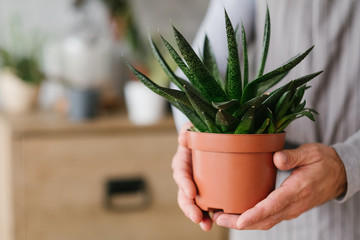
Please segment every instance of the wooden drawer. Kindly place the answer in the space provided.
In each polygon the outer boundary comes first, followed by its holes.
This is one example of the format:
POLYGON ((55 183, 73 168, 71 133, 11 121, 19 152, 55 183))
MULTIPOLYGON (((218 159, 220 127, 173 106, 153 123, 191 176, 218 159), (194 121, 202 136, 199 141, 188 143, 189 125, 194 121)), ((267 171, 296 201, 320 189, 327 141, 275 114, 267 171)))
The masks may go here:
MULTIPOLYGON (((13 162, 12 166, 14 191, 13 196, 15 233, 14 240, 117 240, 122 239, 126 240, 197 239, 225 239, 224 229, 216 228, 209 233, 202 232, 199 227, 188 220, 178 208, 176 199, 177 187, 172 179, 171 160, 177 145, 177 135, 175 129, 160 131, 154 131, 148 128, 141 131, 125 131, 115 128, 110 131, 89 130, 78 132, 59 130, 55 133, 26 134, 22 135, 18 133, 13 136, 13 162), (150 200, 149 204, 145 208, 121 210, 106 207, 107 191, 106 185, 110 181, 128 179, 134 177, 140 178, 145 181, 150 200)), ((119 199, 127 201, 120 203, 126 208, 127 204, 139 204, 142 196, 120 195, 119 199)))

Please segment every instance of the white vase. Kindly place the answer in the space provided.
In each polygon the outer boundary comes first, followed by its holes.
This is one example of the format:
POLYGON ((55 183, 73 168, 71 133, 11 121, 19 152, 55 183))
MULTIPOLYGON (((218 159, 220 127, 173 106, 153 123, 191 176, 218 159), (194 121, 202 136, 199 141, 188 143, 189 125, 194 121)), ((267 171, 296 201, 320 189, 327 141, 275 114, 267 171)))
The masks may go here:
POLYGON ((148 125, 153 124, 163 118, 166 112, 166 101, 161 97, 154 93, 145 86, 139 81, 129 81, 124 85, 124 90, 125 100, 129 118, 131 122, 137 125, 148 125))
POLYGON ((3 70, 0 74, 0 88, 1 108, 6 112, 13 114, 22 114, 26 113, 30 111, 34 108, 38 91, 38 86, 31 84, 25 82, 18 77, 9 70, 3 70))

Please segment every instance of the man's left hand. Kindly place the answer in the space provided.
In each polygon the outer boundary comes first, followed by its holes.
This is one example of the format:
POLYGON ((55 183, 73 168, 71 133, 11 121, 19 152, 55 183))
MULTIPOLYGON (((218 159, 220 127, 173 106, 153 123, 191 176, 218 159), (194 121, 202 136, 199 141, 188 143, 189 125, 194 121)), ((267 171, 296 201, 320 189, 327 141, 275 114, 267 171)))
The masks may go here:
POLYGON ((257 205, 240 215, 234 215, 217 212, 213 215, 213 221, 218 225, 239 230, 252 229, 267 230, 284 220, 289 220, 297 217, 308 210, 320 205, 341 195, 346 191, 347 184, 345 168, 341 160, 333 148, 322 144, 314 143, 303 145, 296 149, 292 150, 283 150, 274 154, 274 164, 280 170, 292 170, 291 175, 282 183, 280 187, 269 194, 267 198, 257 204, 257 205))

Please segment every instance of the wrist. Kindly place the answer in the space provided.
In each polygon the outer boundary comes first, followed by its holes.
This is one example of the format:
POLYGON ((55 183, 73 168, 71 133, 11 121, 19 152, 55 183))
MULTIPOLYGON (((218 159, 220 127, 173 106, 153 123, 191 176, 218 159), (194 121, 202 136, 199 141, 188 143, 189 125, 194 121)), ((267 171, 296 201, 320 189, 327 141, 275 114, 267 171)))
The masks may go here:
POLYGON ((336 195, 335 197, 337 198, 342 196, 346 194, 347 188, 347 179, 345 166, 340 157, 336 151, 335 148, 331 147, 333 154, 335 160, 336 158, 336 162, 338 167, 337 182, 336 195))

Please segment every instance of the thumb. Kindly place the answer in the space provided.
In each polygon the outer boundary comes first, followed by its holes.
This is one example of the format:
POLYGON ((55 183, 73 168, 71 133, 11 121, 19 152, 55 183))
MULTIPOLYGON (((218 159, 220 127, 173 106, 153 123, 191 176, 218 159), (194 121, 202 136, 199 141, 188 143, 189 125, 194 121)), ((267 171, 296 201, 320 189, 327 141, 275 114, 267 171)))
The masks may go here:
POLYGON ((303 151, 301 147, 298 147, 300 148, 289 150, 284 150, 276 152, 273 157, 275 166, 280 170, 286 171, 303 165, 306 158, 306 151, 303 151))
POLYGON ((188 123, 184 124, 182 128, 180 129, 178 137, 178 143, 179 145, 187 148, 187 141, 186 134, 187 130, 193 126, 190 122, 186 122, 188 123))

